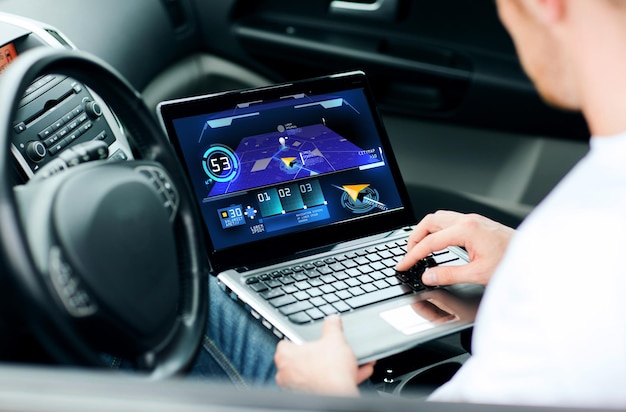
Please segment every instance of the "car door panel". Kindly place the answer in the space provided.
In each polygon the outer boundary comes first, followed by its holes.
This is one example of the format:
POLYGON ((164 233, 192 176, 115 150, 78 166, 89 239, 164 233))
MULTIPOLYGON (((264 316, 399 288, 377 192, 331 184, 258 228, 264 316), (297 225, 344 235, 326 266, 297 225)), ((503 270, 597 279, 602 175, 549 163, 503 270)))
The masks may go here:
MULTIPOLYGON (((376 90, 377 100, 383 110, 410 115, 491 128, 585 140, 588 134, 581 116, 554 110, 542 103, 530 82, 520 68, 512 43, 497 18, 494 3, 489 1, 464 2, 459 0, 427 1, 396 1, 397 12, 392 19, 375 19, 366 13, 337 13, 329 0, 298 2, 283 0, 242 1, 230 3, 231 37, 223 47, 205 33, 206 45, 237 60, 247 60, 288 80, 358 68, 368 73, 376 90)), ((342 2, 371 8, 376 2, 342 2)), ((198 1, 201 16, 207 14, 201 10, 215 7, 198 1)))

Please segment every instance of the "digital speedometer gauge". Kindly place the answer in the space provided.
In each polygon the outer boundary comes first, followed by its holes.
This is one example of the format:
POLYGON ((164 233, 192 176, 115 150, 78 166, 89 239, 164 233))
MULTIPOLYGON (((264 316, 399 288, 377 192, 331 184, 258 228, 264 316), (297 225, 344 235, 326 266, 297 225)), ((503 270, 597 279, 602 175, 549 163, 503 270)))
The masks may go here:
POLYGON ((217 145, 209 148, 204 154, 202 160, 203 169, 207 175, 216 182, 228 182, 233 180, 238 176, 240 168, 240 163, 237 157, 231 149, 225 146, 217 145))

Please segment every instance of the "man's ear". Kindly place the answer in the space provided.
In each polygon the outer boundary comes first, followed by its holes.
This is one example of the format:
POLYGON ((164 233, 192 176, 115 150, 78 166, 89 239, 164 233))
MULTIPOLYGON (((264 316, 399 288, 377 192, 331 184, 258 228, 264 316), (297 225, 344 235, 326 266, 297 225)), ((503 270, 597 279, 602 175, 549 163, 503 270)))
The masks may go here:
POLYGON ((539 22, 549 24, 558 22, 563 19, 566 13, 566 0, 525 0, 528 5, 529 10, 539 22))

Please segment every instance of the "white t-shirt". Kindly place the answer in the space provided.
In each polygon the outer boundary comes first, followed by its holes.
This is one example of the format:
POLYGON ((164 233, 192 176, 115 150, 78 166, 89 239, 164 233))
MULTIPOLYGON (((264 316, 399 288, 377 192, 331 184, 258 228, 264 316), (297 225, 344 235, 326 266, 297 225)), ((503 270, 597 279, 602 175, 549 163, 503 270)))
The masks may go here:
POLYGON ((472 355, 454 378, 431 395, 431 400, 508 404, 608 407, 626 407, 626 133, 608 137, 593 137, 590 142, 590 151, 521 225, 485 292, 475 324, 472 355))

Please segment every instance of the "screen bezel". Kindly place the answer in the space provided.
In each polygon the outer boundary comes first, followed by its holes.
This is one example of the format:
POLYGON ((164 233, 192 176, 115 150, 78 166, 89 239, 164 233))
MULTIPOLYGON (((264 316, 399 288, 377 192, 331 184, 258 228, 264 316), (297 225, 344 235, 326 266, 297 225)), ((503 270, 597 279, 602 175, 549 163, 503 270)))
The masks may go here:
MULTIPOLYGON (((276 244, 275 239, 249 243, 220 250, 215 249, 205 224, 202 225, 210 261, 214 271, 220 271, 227 268, 250 267, 286 256, 305 252, 329 245, 329 238, 333 239, 335 243, 344 242, 380 233, 395 228, 405 227, 415 222, 409 197, 380 114, 375 104, 365 73, 359 71, 321 77, 262 88, 233 91, 171 101, 163 102, 157 108, 162 124, 179 159, 185 159, 173 123, 174 119, 227 110, 244 101, 252 101, 274 98, 283 95, 293 95, 301 93, 314 94, 322 94, 357 88, 362 88, 383 147, 389 168, 394 179, 397 183, 399 196, 404 207, 383 213, 356 218, 347 222, 340 222, 280 237, 280 244, 276 244)), ((189 171, 183 161, 183 168, 190 180, 189 171)))

